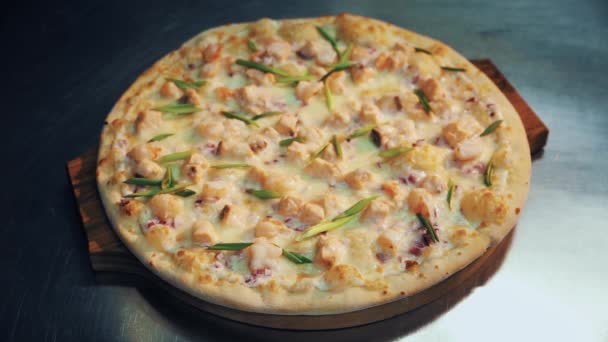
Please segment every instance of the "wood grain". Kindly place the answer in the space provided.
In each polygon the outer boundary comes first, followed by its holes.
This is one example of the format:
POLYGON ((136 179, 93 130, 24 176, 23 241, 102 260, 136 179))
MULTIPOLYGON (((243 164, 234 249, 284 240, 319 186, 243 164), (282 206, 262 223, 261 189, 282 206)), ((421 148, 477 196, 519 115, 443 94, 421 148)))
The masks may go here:
MULTIPOLYGON (((477 278, 481 277, 484 270, 496 266, 501 258, 496 258, 497 254, 504 255, 507 237, 500 245, 491 248, 482 256, 465 268, 438 284, 415 295, 376 307, 349 313, 321 316, 275 315, 244 312, 205 302, 173 287, 147 270, 128 250, 122 243, 111 227, 106 216, 99 197, 95 180, 97 149, 91 149, 79 157, 68 162, 67 168, 88 242, 88 248, 91 265, 94 271, 119 273, 128 276, 136 276, 154 284, 185 303, 217 315, 250 324, 283 329, 314 330, 343 328, 361 325, 389 318, 431 302, 453 291, 460 290, 467 284, 471 288, 478 284, 477 278)), ((539 152, 547 142, 548 129, 491 61, 487 59, 471 61, 492 79, 515 107, 524 123, 532 154, 539 152)))

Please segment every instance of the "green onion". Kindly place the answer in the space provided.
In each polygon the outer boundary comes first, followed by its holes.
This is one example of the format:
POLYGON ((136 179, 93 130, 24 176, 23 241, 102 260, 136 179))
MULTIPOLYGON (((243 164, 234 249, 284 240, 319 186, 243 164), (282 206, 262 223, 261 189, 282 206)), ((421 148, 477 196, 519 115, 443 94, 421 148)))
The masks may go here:
POLYGON ((172 82, 177 86, 182 89, 196 89, 206 84, 206 81, 203 80, 188 82, 182 80, 174 79, 169 78, 168 80, 172 82))
POLYGON ((303 137, 295 137, 286 139, 280 141, 279 144, 282 147, 286 147, 290 145, 295 141, 296 142, 304 142, 307 140, 303 137))
POLYGON ((415 47, 415 52, 421 52, 427 54, 432 55, 432 52, 426 49, 418 47, 415 47))
POLYGON ((191 104, 173 104, 171 105, 167 105, 155 108, 153 109, 155 110, 167 113, 182 115, 190 114, 199 111, 203 110, 191 104))
POLYGON ((307 74, 303 75, 299 75, 283 77, 279 77, 277 80, 278 83, 296 83, 300 81, 311 80, 315 79, 315 75, 310 75, 307 74))
POLYGON ((291 77, 291 75, 285 71, 267 66, 262 64, 257 63, 241 59, 237 59, 236 64, 250 68, 256 69, 265 72, 274 74, 280 76, 287 77, 291 77))
POLYGON ((349 136, 350 139, 360 137, 366 135, 372 131, 372 130, 378 126, 378 124, 372 124, 365 126, 355 130, 349 136))
POLYGON ((466 72, 466 69, 464 68, 457 67, 441 66, 441 69, 448 71, 459 72, 466 72))
POLYGON ((279 198, 282 196, 281 195, 275 192, 259 189, 261 190, 252 189, 248 189, 247 188, 246 193, 250 194, 260 199, 274 199, 279 198))
POLYGON ((158 159, 159 164, 160 163, 165 163, 177 161, 185 159, 191 156, 193 151, 189 150, 187 151, 179 152, 163 156, 158 159))
POLYGON ((380 196, 376 195, 361 200, 359 201, 339 215, 332 219, 331 223, 332 222, 339 220, 343 218, 353 216, 357 214, 363 210, 374 200, 380 196))
POLYGON ((491 160, 486 167, 484 174, 484 184, 488 187, 492 186, 492 177, 494 173, 494 168, 493 163, 491 160))
POLYGON ((197 193, 196 192, 192 190, 188 189, 186 189, 179 191, 175 192, 175 195, 182 197, 188 197, 193 195, 197 193))
POLYGON ((212 165, 211 168, 219 169, 238 168, 247 168, 251 167, 251 165, 243 163, 233 163, 229 164, 220 164, 212 165))
POLYGON ((316 28, 320 35, 327 41, 328 41, 336 52, 339 58, 341 54, 338 48, 336 39, 329 34, 326 30, 319 26, 316 27, 316 28))
POLYGON ((405 153, 409 152, 414 148, 410 147, 398 147, 379 152, 379 156, 385 158, 392 158, 405 153))
POLYGON ((290 251, 283 249, 282 254, 284 256, 291 261, 296 264, 302 264, 313 263, 311 262, 313 261, 306 257, 290 251))
POLYGON ((172 187, 174 184, 174 180, 173 176, 172 167, 167 167, 165 174, 161 182, 161 189, 164 190, 165 190, 172 187))
POLYGON ((153 186, 157 186, 161 185, 161 180, 157 180, 144 178, 131 178, 124 181, 125 184, 140 185, 153 186))
POLYGON ((447 195, 446 200, 448 204, 449 209, 452 209, 452 201, 453 193, 455 189, 456 186, 455 185, 451 179, 449 179, 448 184, 448 191, 447 195))
POLYGON ((490 134, 498 128, 498 127, 502 122, 502 120, 497 120, 488 126, 480 135, 480 137, 482 137, 490 134))
POLYGON ((427 218, 423 215, 419 213, 416 214, 416 215, 420 222, 426 229, 431 238, 433 242, 439 242, 439 240, 433 227, 427 218))
POLYGON ((335 151, 336 155, 339 159, 342 159, 343 155, 343 151, 340 143, 338 139, 337 135, 334 135, 331 141, 335 151))
POLYGON ((330 231, 338 228, 350 222, 357 217, 353 215, 334 220, 322 222, 316 225, 310 227, 299 236, 296 239, 296 241, 301 241, 308 238, 312 237, 321 233, 330 231))
POLYGON ((324 92, 326 101, 326 105, 329 111, 332 112, 333 110, 333 98, 330 87, 329 86, 327 82, 324 82, 324 92))
POLYGON ((230 250, 235 251, 244 249, 252 245, 252 243, 220 243, 207 247, 208 250, 230 250))
POLYGON ((251 120, 258 120, 263 118, 275 116, 283 114, 280 112, 266 112, 261 114, 260 114, 252 117, 251 120))
POLYGON ((344 51, 343 51, 338 64, 341 64, 346 63, 349 61, 352 50, 353 45, 351 44, 350 43, 344 51))
POLYGON ((353 64, 352 64, 349 62, 342 62, 344 63, 339 63, 337 64, 328 72, 322 77, 318 80, 322 82, 335 72, 343 70, 350 68, 353 64))
POLYGON ((176 192, 182 190, 187 187, 193 185, 190 183, 186 183, 184 184, 180 184, 173 186, 173 187, 162 190, 158 188, 152 189, 148 191, 135 193, 124 196, 125 197, 151 197, 157 194, 164 194, 176 192))
POLYGON ((254 39, 249 39, 247 43, 248 46, 251 51, 255 52, 257 51, 257 47, 254 41, 252 40, 254 39))
POLYGON ((310 155, 308 162, 310 162, 320 156, 325 150, 329 145, 331 143, 329 142, 325 144, 320 148, 320 149, 310 155))
POLYGON ((231 112, 222 112, 222 113, 226 118, 239 120, 247 124, 247 125, 251 125, 256 127, 260 127, 259 126, 256 122, 251 119, 245 117, 239 114, 231 112))
POLYGON ((169 137, 175 135, 172 133, 167 133, 165 134, 160 134, 156 136, 149 140, 147 141, 150 142, 155 142, 163 140, 169 137))
POLYGON ((427 98, 423 91, 419 89, 417 89, 413 92, 418 96, 420 102, 423 107, 423 108, 426 113, 430 113, 432 110, 430 106, 427 98))

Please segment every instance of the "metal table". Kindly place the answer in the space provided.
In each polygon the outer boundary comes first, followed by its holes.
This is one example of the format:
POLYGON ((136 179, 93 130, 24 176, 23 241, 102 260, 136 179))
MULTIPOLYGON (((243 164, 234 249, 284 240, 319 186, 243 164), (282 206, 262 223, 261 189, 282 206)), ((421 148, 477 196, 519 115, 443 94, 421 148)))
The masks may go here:
POLYGON ((608 153, 608 77, 604 76, 608 67, 608 2, 604 1, 380 1, 250 1, 226 0, 207 3, 188 1, 159 4, 149 2, 98 1, 13 4, 2 12, 3 72, 2 110, 4 150, 2 167, 0 265, 3 272, 0 311, 0 341, 88 340, 113 341, 249 340, 304 341, 391 340, 405 338, 416 341, 454 340, 475 341, 561 340, 568 341, 608 341, 608 209, 608 153), (484 285, 445 304, 430 304, 410 314, 363 327, 338 331, 303 333, 257 328, 178 308, 151 289, 138 288, 110 279, 96 279, 88 265, 85 242, 64 168, 65 162, 95 145, 106 113, 134 78, 156 60, 201 30, 228 22, 250 21, 262 16, 278 18, 336 14, 343 11, 372 16, 442 40, 470 58, 490 57, 552 130, 547 148, 534 162, 530 197, 502 264, 484 285))

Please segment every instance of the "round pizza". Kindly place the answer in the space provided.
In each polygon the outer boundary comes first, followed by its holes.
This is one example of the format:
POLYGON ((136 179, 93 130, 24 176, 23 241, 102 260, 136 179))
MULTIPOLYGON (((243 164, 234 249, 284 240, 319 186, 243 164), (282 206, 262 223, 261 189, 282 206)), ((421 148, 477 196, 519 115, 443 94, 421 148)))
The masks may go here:
POLYGON ((282 314, 329 314, 352 311, 385 303, 416 294, 462 269, 499 241, 513 228, 528 194, 531 163, 524 127, 513 107, 490 80, 457 52, 440 42, 381 21, 348 14, 289 20, 262 19, 251 23, 231 24, 204 31, 145 71, 122 96, 108 116, 101 137, 97 173, 98 188, 108 217, 120 238, 148 269, 173 285, 205 301, 247 311, 282 314))

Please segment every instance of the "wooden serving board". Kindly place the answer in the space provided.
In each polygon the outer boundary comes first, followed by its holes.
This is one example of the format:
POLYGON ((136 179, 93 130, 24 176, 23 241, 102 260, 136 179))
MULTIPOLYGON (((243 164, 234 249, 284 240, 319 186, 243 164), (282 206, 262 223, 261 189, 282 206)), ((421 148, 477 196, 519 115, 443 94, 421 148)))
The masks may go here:
MULTIPOLYGON (((357 326, 389 318, 412 310, 450 293, 469 291, 487 278, 487 273, 495 271, 506 251, 511 235, 504 239, 499 245, 491 247, 486 253, 468 266, 440 283, 415 295, 392 302, 363 310, 342 314, 315 316, 259 314, 237 310, 209 303, 192 296, 172 286, 149 271, 123 244, 113 230, 105 214, 97 189, 95 175, 98 149, 94 148, 68 163, 67 168, 88 241, 88 249, 92 268, 96 272, 111 272, 120 276, 138 279, 148 286, 151 282, 161 288, 164 292, 177 298, 182 302, 219 316, 250 324, 281 329, 314 330, 333 329, 357 326)), ((471 61, 492 79, 517 110, 525 126, 532 154, 539 152, 546 143, 548 136, 548 129, 496 67, 489 59, 471 61)))

